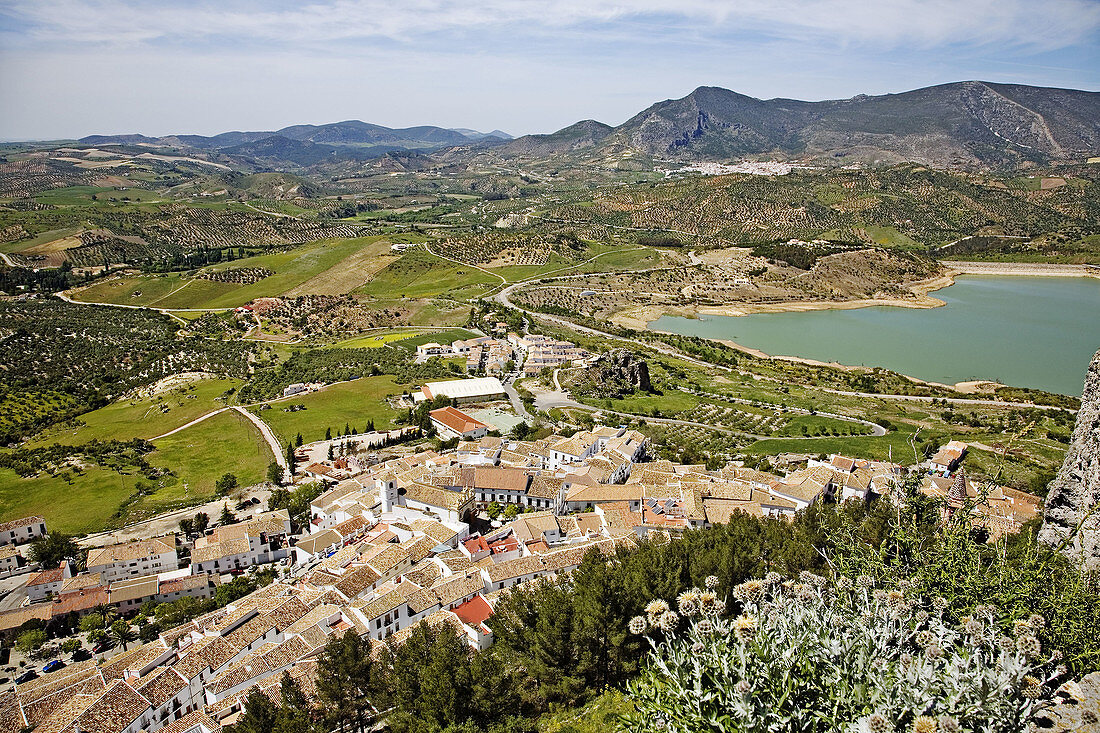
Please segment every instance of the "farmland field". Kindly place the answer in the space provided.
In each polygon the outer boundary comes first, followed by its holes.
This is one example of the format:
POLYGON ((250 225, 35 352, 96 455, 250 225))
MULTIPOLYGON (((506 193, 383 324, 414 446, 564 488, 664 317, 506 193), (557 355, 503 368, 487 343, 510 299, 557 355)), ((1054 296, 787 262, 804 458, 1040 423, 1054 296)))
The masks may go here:
POLYGON ((243 382, 233 379, 204 379, 149 397, 125 399, 80 416, 78 420, 82 425, 61 425, 37 435, 28 444, 28 448, 56 443, 75 445, 94 440, 129 440, 135 438, 150 439, 179 427, 204 414, 224 406, 226 400, 218 400, 227 390, 239 387, 243 382))
POLYGON ((148 457, 152 465, 170 468, 178 477, 178 481, 170 483, 131 507, 130 513, 154 514, 169 506, 191 504, 206 500, 213 494, 216 480, 227 471, 236 475, 241 486, 254 484, 265 480, 267 468, 274 457, 260 432, 247 418, 232 410, 224 412, 173 435, 155 441, 156 451, 148 457))
POLYGON ((373 242, 369 239, 323 240, 278 253, 261 255, 212 266, 206 269, 215 272, 231 268, 265 268, 275 273, 248 285, 197 279, 186 279, 178 274, 164 276, 144 275, 101 282, 74 295, 74 299, 84 302, 102 302, 129 305, 154 305, 159 308, 196 308, 225 309, 245 304, 256 298, 276 296, 297 289, 316 276, 332 268, 373 242))
POLYGON ((292 441, 299 432, 306 443, 324 439, 326 429, 331 428, 334 436, 348 424, 359 432, 364 432, 368 420, 374 420, 377 429, 394 426, 393 419, 397 413, 386 403, 385 396, 404 393, 410 387, 406 385, 398 385, 391 376, 375 376, 333 385, 314 393, 289 397, 272 403, 269 409, 260 411, 257 407, 248 408, 269 425, 283 444, 292 441), (288 413, 283 409, 296 404, 304 405, 306 409, 288 413))

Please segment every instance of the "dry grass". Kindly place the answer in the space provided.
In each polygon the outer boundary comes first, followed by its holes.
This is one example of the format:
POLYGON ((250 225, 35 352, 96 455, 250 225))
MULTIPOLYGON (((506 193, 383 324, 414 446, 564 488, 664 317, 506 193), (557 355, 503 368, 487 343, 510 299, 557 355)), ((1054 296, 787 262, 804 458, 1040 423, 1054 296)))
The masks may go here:
POLYGON ((397 259, 399 255, 391 254, 390 241, 380 240, 371 243, 336 264, 285 293, 288 296, 313 295, 339 295, 346 294, 370 281, 375 274, 397 259))

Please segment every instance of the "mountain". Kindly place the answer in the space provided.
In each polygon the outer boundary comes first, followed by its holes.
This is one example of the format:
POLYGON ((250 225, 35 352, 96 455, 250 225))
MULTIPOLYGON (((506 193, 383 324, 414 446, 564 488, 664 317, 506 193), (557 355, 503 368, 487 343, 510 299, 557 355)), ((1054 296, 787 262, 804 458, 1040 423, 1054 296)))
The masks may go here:
POLYGON ((1029 160, 1077 159, 1100 150, 1100 93, 1083 91, 968 81, 929 87, 903 93, 816 102, 783 99, 761 100, 717 87, 700 87, 684 98, 657 103, 615 128, 615 137, 650 155, 686 159, 725 160, 742 156, 780 154, 793 157, 846 159, 887 163, 911 161, 940 166, 973 165, 1006 166, 1029 160))
POLYGON ((534 156, 551 155, 573 152, 596 147, 615 131, 613 127, 594 120, 583 120, 551 134, 526 135, 513 139, 495 149, 503 155, 530 155, 534 156))
POLYGON ((360 159, 377 157, 391 151, 412 150, 432 150, 475 142, 499 142, 512 137, 498 130, 488 134, 470 130, 451 130, 435 126, 419 126, 396 129, 355 120, 318 125, 305 124, 290 126, 274 131, 231 131, 212 136, 177 134, 156 138, 139 135, 94 135, 83 138, 77 142, 92 145, 115 144, 143 144, 191 148, 292 163, 297 165, 308 166, 329 158, 360 159))

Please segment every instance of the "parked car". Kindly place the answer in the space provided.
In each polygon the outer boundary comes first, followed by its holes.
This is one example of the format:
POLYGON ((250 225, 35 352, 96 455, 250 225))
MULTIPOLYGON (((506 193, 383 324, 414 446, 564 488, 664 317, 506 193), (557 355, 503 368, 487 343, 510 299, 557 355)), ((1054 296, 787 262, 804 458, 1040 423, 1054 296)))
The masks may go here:
POLYGON ((104 652, 110 649, 114 646, 113 641, 105 640, 94 646, 92 650, 96 654, 104 652))
POLYGON ((61 660, 53 660, 45 665, 43 668, 43 672, 50 673, 62 668, 66 666, 65 662, 61 660))
POLYGON ((38 678, 39 676, 38 672, 32 669, 27 671, 15 679, 17 684, 22 684, 33 680, 38 678))

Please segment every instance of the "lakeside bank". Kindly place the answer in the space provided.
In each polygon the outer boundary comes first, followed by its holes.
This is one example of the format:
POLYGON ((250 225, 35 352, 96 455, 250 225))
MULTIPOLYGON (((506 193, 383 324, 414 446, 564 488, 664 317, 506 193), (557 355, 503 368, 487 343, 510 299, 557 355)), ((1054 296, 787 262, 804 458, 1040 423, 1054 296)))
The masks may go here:
POLYGON ((921 305, 898 308, 890 299, 860 304, 853 302, 847 308, 799 307, 733 315, 727 312, 714 315, 702 312, 685 316, 664 314, 647 325, 652 330, 713 339, 760 357, 854 369, 881 367, 912 377, 914 381, 938 384, 969 391, 983 391, 987 382, 1029 387, 1065 394, 1079 394, 1079 371, 1100 342, 1100 278, 1069 275, 1060 281, 1052 277, 1023 277, 1020 270, 1011 275, 991 275, 954 272, 935 300, 948 307, 921 305))

